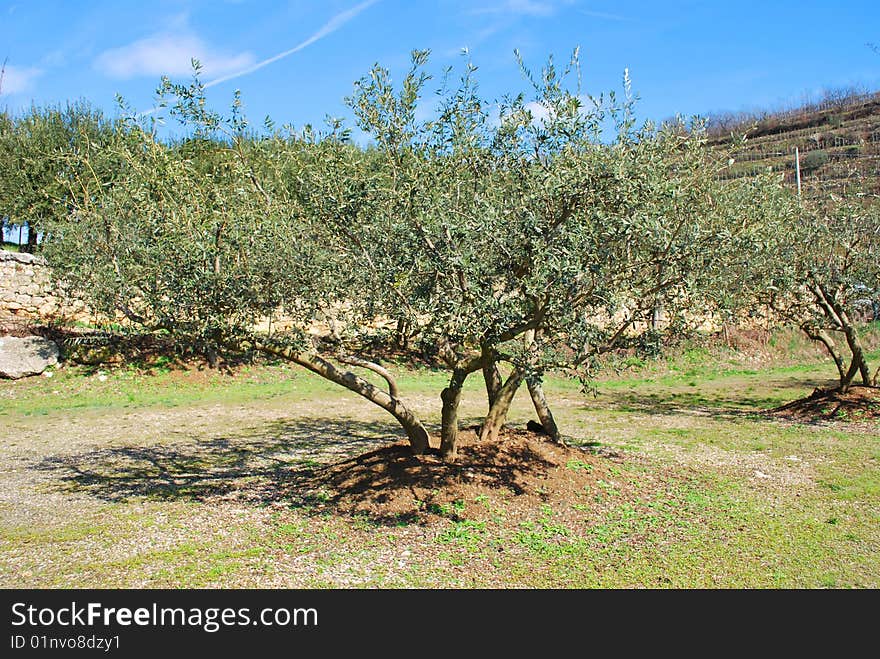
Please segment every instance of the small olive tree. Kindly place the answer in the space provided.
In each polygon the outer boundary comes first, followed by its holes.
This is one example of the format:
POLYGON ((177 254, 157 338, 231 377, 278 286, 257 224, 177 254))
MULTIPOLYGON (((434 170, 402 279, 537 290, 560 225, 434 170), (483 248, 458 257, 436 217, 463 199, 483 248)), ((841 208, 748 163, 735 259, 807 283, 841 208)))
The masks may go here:
POLYGON ((878 370, 872 374, 865 349, 861 341, 858 304, 867 302, 870 307, 880 299, 880 202, 877 195, 864 193, 846 197, 830 194, 822 198, 806 200, 796 212, 797 220, 773 248, 773 256, 767 260, 771 268, 764 299, 777 316, 800 327, 810 339, 823 346, 836 365, 839 377, 838 388, 845 392, 858 377, 865 386, 878 385, 878 370))
POLYGON ((111 185, 117 164, 95 156, 102 145, 113 133, 113 126, 101 113, 82 102, 59 107, 33 108, 18 116, 4 114, 0 120, 0 216, 6 217, 10 223, 28 227, 26 250, 32 252, 37 249, 38 237, 45 230, 48 223, 56 224, 70 218, 75 203, 70 194, 70 183, 75 179, 83 180, 88 173, 100 179, 105 186, 111 185), (87 162, 93 171, 89 172, 74 170, 87 162), (92 157, 79 157, 85 152, 90 152, 92 157))

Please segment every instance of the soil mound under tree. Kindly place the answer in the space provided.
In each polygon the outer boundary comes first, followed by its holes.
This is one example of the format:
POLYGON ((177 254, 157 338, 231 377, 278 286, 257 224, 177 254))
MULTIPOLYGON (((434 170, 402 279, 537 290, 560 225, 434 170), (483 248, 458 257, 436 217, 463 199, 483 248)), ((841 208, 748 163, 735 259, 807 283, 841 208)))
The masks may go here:
POLYGON ((810 395, 768 411, 771 416, 800 421, 834 420, 857 421, 880 419, 880 387, 871 387, 854 385, 845 393, 835 389, 816 388, 810 395))
POLYGON ((525 429, 504 428, 497 442, 480 442, 476 428, 460 431, 457 461, 446 464, 436 455, 413 456, 407 443, 395 443, 342 462, 315 469, 298 482, 301 491, 315 505, 354 515, 362 514, 372 519, 414 519, 428 517, 432 514, 456 518, 478 519, 489 515, 492 504, 504 500, 506 508, 512 506, 523 511, 562 501, 574 501, 597 488, 597 481, 607 480, 616 463, 622 462, 622 455, 600 447, 570 447, 555 443, 545 435, 525 429))

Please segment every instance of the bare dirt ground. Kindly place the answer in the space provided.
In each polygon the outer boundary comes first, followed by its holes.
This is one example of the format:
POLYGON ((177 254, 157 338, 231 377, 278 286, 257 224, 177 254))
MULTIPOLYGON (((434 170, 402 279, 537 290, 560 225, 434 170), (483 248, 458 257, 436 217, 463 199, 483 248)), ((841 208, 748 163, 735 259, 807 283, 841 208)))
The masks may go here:
MULTIPOLYGON (((572 447, 561 447, 523 429, 531 414, 526 400, 517 399, 509 428, 498 445, 479 445, 472 430, 464 429, 460 462, 450 467, 432 457, 412 458, 394 425, 381 411, 344 393, 328 395, 304 390, 246 402, 198 402, 71 409, 0 417, 0 584, 4 587, 498 587, 859 585, 877 584, 877 565, 868 558, 877 532, 866 530, 866 510, 876 510, 872 484, 857 480, 865 469, 877 471, 870 443, 850 456, 845 441, 861 447, 873 430, 837 419, 818 426, 754 419, 734 405, 695 403, 680 393, 674 408, 640 385, 593 399, 568 388, 552 393, 558 418, 572 447), (814 528, 812 519, 840 520, 814 528)), ((479 417, 485 402, 473 394, 462 405, 466 425, 479 417)), ((430 423, 438 401, 426 393, 410 397, 430 423)), ((67 386, 87 387, 76 377, 67 386)), ((673 391, 692 392, 689 383, 673 391)), ((184 378, 169 387, 189 386, 184 378)), ((762 391, 747 394, 762 401, 762 391)))
POLYGON ((616 451, 564 446, 553 442, 544 435, 526 429, 506 428, 496 443, 480 442, 477 429, 467 429, 460 433, 458 455, 454 464, 446 464, 435 455, 413 456, 406 443, 388 445, 321 468, 308 469, 294 485, 304 496, 345 514, 364 514, 373 519, 416 520, 422 513, 448 510, 452 519, 484 520, 488 510, 479 502, 501 497, 509 501, 508 511, 534 510, 543 504, 558 505, 576 499, 596 486, 596 482, 609 477, 609 468, 623 459, 616 451))

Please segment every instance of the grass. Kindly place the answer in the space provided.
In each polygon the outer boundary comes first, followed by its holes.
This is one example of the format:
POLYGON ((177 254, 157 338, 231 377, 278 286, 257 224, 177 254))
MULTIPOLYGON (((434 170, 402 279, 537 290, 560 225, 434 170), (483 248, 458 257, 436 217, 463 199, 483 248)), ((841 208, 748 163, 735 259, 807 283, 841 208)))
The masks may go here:
MULTIPOLYGON (((826 361, 804 360, 764 368, 696 350, 600 380, 595 398, 567 380, 550 378, 546 386, 557 418, 570 443, 618 452, 605 477, 573 500, 552 502, 524 512, 504 493, 473 499, 485 515, 469 519, 465 500, 424 509, 424 519, 385 520, 337 516, 319 496, 307 507, 279 495, 292 467, 309 467, 359 453, 396 435, 395 423, 374 407, 312 375, 278 365, 246 368, 232 376, 209 372, 60 369, 51 377, 0 383, 0 495, 0 587, 545 587, 876 588, 880 583, 880 451, 877 422, 845 420, 815 424, 793 424, 765 419, 759 410, 799 397, 834 379, 834 367, 826 361)), ((426 370, 402 373, 400 386, 430 425, 439 422, 438 394, 446 375, 426 370)), ((479 377, 467 381, 462 410, 463 424, 478 418, 485 408, 479 377)), ((520 426, 531 417, 527 397, 519 395, 510 420, 520 426)), ((589 461, 573 459, 564 466, 573 473, 590 469, 589 461)))
MULTIPOLYGON (((0 380, 0 415, 15 416, 62 416, 76 410, 114 410, 144 408, 170 408, 219 403, 241 404, 256 400, 262 401, 281 396, 317 397, 338 395, 338 386, 316 375, 283 365, 271 367, 257 367, 245 368, 231 375, 209 370, 143 372, 135 369, 113 368, 72 367, 51 371, 51 377, 32 378, 7 385, 0 380)), ((404 373, 400 380, 410 394, 433 392, 444 386, 445 374, 438 371, 423 370, 404 373)), ((468 383, 468 390, 477 391, 476 378, 468 383)))

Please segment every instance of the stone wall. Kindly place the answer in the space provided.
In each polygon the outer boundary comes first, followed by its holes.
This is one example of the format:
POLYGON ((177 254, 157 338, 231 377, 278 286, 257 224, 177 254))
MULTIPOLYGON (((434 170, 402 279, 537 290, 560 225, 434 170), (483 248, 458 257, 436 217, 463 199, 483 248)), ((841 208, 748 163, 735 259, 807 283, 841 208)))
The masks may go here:
POLYGON ((88 318, 89 314, 82 301, 66 299, 64 295, 52 286, 50 271, 46 261, 41 257, 25 253, 19 253, 0 250, 0 324, 7 325, 21 323, 25 324, 62 318, 77 320, 88 318))

